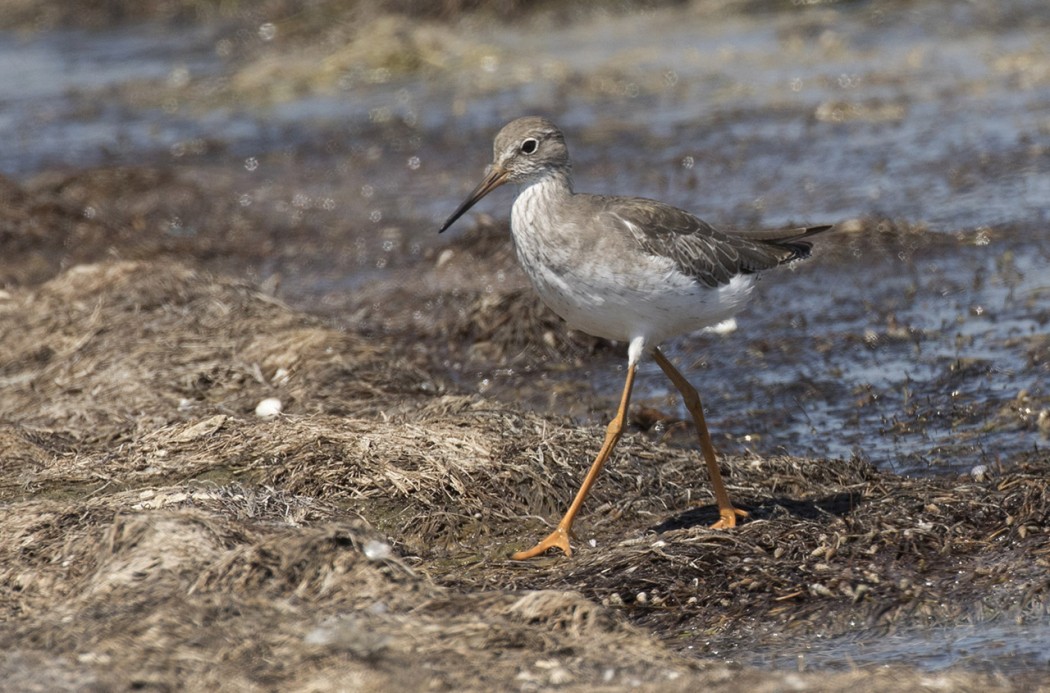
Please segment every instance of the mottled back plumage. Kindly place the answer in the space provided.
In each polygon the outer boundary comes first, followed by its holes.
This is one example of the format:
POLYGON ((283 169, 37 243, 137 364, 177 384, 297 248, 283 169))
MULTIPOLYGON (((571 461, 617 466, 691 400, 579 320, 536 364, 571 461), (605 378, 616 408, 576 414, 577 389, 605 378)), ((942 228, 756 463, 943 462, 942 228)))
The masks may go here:
POLYGON ((681 272, 712 288, 726 284, 737 274, 750 274, 808 257, 813 244, 803 239, 826 230, 831 226, 806 227, 774 232, 758 232, 748 236, 720 231, 692 214, 666 204, 643 198, 603 197, 601 218, 611 225, 618 224, 627 229, 642 249, 654 255, 670 258, 681 272))

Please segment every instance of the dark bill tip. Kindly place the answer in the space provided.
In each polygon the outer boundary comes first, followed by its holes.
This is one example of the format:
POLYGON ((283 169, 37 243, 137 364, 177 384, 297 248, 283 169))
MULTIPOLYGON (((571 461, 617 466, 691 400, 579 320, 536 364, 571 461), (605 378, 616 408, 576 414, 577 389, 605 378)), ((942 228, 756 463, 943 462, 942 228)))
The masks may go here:
POLYGON ((507 172, 490 165, 485 177, 466 199, 448 218, 437 232, 442 233, 450 227, 463 215, 481 199, 490 192, 507 181, 507 172))

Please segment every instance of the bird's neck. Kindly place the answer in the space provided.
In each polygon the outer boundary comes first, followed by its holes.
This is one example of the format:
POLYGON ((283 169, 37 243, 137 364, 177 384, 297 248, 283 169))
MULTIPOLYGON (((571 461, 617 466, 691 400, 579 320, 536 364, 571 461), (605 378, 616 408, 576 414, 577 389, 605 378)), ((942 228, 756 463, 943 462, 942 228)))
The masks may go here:
POLYGON ((557 221, 565 205, 574 194, 571 177, 568 170, 555 170, 522 185, 512 208, 512 229, 521 249, 521 243, 527 243, 531 239, 523 239, 522 235, 532 235, 533 239, 547 235, 558 225, 557 221))
POLYGON ((546 172, 543 176, 526 182, 520 186, 519 197, 531 198, 537 201, 541 200, 546 204, 574 194, 572 177, 570 169, 559 169, 546 172))

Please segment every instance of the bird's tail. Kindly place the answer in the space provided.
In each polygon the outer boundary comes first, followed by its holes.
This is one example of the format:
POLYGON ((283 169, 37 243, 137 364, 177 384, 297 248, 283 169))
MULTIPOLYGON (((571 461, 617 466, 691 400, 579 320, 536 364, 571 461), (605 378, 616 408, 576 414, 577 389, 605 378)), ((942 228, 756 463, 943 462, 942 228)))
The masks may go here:
POLYGON ((754 241, 763 243, 785 251, 780 258, 779 264, 784 264, 809 257, 812 247, 812 242, 805 239, 824 232, 832 228, 832 225, 820 225, 808 227, 798 227, 789 229, 748 231, 739 235, 754 241))

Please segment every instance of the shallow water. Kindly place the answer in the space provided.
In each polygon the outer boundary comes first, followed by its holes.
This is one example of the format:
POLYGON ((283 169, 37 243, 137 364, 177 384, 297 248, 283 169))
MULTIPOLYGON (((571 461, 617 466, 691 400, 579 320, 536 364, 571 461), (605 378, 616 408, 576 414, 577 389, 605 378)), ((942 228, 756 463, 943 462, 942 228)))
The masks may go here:
MULTIPOLYGON (((721 413, 721 424, 738 439, 754 432, 765 434, 765 444, 811 455, 860 456, 901 473, 940 471, 968 472, 976 464, 993 464, 1045 446, 1046 438, 1036 429, 1035 418, 1045 402, 1046 371, 1030 363, 1031 341, 1046 331, 1047 309, 1031 307, 1047 302, 1047 279, 1040 270, 1050 259, 1050 249, 1008 237, 986 245, 935 251, 914 270, 893 278, 901 263, 888 259, 841 268, 800 268, 791 279, 791 297, 784 306, 776 277, 758 288, 760 293, 738 332, 716 339, 731 343, 711 348, 732 353, 757 341, 790 344, 782 363, 748 357, 705 357, 712 367, 700 377, 723 407, 742 396, 751 403, 745 423, 721 413), (1004 256, 1012 256, 1008 275, 998 269, 1004 256), (783 399, 766 400, 762 393, 780 389, 783 399)), ((677 342, 684 359, 702 359, 709 340, 677 342)))
POLYGON ((140 109, 123 102, 108 91, 133 81, 156 80, 169 86, 199 75, 216 73, 222 64, 211 50, 211 32, 200 30, 167 31, 145 26, 97 33, 67 30, 24 35, 0 31, 0 129, 7 134, 0 156, 0 169, 4 174, 22 176, 53 167, 71 168, 107 162, 134 163, 154 160, 179 141, 208 134, 216 118, 192 119, 166 112, 163 108, 140 109))
POLYGON ((866 634, 861 638, 842 637, 811 645, 796 653, 757 653, 748 663, 758 666, 772 666, 777 668, 805 670, 811 668, 850 669, 884 666, 906 661, 924 670, 934 672, 958 665, 984 671, 1039 670, 1050 666, 1050 630, 1041 625, 1031 626, 1009 623, 973 625, 928 629, 918 632, 887 634, 875 639, 866 634))
MULTIPOLYGON (((369 241, 395 226, 416 250, 448 242, 433 230, 476 182, 489 155, 492 135, 505 120, 536 110, 552 116, 567 130, 580 190, 655 196, 728 227, 885 218, 928 228, 939 240, 889 233, 882 244, 841 233, 821 240, 814 260, 761 282, 735 333, 676 339, 667 348, 701 390, 718 447, 726 451, 846 457, 856 454, 900 473, 963 472, 1011 461, 1050 444, 1036 421, 1050 407, 1045 335, 1050 317, 1050 50, 1045 39, 1050 10, 1036 2, 996 3, 995 8, 936 3, 858 4, 808 11, 726 16, 671 9, 532 29, 479 24, 470 34, 482 57, 452 75, 397 76, 262 107, 232 99, 223 103, 135 102, 120 87, 155 80, 159 91, 225 74, 221 29, 163 31, 145 25, 116 31, 0 35, 0 128, 9 135, 0 156, 0 172, 22 178, 49 169, 113 164, 187 165, 183 152, 194 141, 219 143, 194 162, 244 173, 249 161, 291 153, 289 161, 267 163, 267 175, 309 195, 329 195, 336 210, 369 241)), ((811 667, 907 661, 933 670, 951 664, 1029 667, 1046 666, 1047 625, 959 628, 852 644, 846 641, 755 661, 792 667, 799 653, 811 667)), ((285 283, 286 299, 304 307, 333 290, 351 291, 367 282, 405 282, 402 270, 377 250, 367 263, 343 264, 342 256, 314 257, 285 283)), ((474 365, 451 376, 490 395, 542 408, 550 403, 531 374, 474 365)), ((542 381, 590 379, 584 386, 613 406, 621 384, 620 358, 600 355, 582 372, 554 370, 542 381)), ((655 366, 646 364, 635 397, 683 414, 655 366)), ((506 217, 511 193, 499 191, 478 210, 506 217)))

